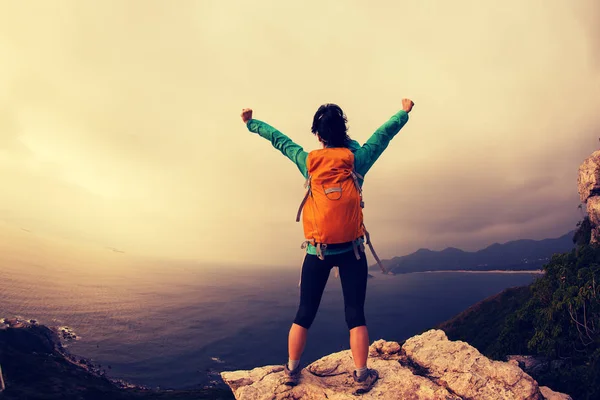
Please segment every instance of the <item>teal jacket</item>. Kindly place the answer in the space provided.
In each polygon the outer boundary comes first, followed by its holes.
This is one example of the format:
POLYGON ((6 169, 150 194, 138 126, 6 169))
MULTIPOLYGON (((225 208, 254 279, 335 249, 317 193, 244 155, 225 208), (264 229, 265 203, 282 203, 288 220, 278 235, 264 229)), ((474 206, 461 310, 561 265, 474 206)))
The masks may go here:
MULTIPOLYGON (((350 150, 354 153, 354 163, 355 171, 364 178, 367 173, 386 148, 395 135, 401 130, 408 120, 408 113, 402 110, 391 117, 389 120, 376 130, 362 147, 357 141, 352 140, 349 146, 350 150)), ((266 123, 255 119, 250 119, 246 124, 249 131, 253 132, 270 141, 272 145, 293 162, 294 162, 305 179, 308 177, 306 161, 308 154, 301 146, 295 143, 288 137, 278 130, 266 123)), ((347 248, 329 249, 325 249, 324 256, 350 251, 354 248, 350 246, 347 248)), ((316 251, 315 247, 309 244, 306 253, 316 255, 316 251)), ((358 183, 362 186, 363 182, 361 179, 358 183)))

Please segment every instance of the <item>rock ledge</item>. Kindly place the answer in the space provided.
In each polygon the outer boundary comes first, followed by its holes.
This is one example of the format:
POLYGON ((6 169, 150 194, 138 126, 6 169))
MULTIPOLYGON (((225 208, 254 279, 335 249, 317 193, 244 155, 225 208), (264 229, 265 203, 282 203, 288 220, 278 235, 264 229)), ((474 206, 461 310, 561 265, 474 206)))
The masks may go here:
MULTIPOLYGON (((406 341, 402 347, 396 342, 377 340, 370 347, 369 366, 378 370, 380 378, 371 391, 359 397, 363 399, 410 400, 491 400, 572 400, 570 396, 555 392, 545 387, 540 388, 535 380, 521 369, 516 362, 501 362, 488 359, 467 343, 460 341, 449 341, 442 330, 431 330, 406 341)), ((353 382, 351 374, 353 367, 350 349, 323 357, 303 369, 301 383, 294 388, 279 384, 283 374, 283 366, 265 366, 246 371, 222 372, 221 377, 230 386, 237 400, 278 400, 283 399, 328 400, 357 399, 353 394, 353 382)))

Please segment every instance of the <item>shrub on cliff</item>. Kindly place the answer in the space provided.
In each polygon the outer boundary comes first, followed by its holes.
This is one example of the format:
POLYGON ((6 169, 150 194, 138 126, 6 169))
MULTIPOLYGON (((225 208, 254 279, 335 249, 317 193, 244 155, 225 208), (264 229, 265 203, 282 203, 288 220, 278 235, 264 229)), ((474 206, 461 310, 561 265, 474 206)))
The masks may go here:
POLYGON ((518 347, 531 354, 547 356, 551 359, 560 361, 561 368, 550 368, 546 373, 537 377, 540 383, 550 382, 559 390, 572 394, 574 398, 600 399, 600 246, 589 244, 591 226, 586 218, 579 225, 573 241, 577 244, 575 249, 568 253, 556 255, 544 267, 545 275, 534 282, 530 288, 530 298, 518 310, 507 318, 496 347, 495 356, 513 354, 518 347))

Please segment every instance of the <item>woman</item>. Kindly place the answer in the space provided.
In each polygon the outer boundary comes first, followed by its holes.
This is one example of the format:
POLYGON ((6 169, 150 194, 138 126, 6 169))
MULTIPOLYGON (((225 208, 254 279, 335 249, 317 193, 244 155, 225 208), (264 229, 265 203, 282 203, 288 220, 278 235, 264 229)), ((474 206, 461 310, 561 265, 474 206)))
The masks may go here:
MULTIPOLYGON (((351 242, 328 245, 324 250, 312 243, 307 243, 307 253, 303 263, 301 276, 300 303, 295 319, 289 332, 288 343, 289 359, 284 368, 285 372, 284 383, 293 386, 299 383, 301 369, 299 363, 300 357, 305 347, 308 331, 315 317, 332 267, 338 266, 343 292, 346 322, 350 333, 350 344, 352 356, 356 367, 352 374, 357 388, 355 394, 368 392, 378 378, 377 371, 367 368, 369 340, 364 313, 368 268, 362 240, 358 239, 351 242)), ((347 148, 353 153, 354 170, 359 178, 358 183, 362 188, 363 178, 394 137, 408 121, 408 115, 414 104, 410 99, 402 99, 402 110, 396 113, 371 136, 362 147, 347 135, 347 119, 340 107, 334 104, 323 104, 315 113, 311 130, 316 136, 324 149, 347 148)), ((273 146, 294 162, 304 177, 309 179, 307 164, 308 153, 282 133, 268 124, 252 118, 252 109, 243 109, 241 116, 248 129, 271 142, 273 146)))

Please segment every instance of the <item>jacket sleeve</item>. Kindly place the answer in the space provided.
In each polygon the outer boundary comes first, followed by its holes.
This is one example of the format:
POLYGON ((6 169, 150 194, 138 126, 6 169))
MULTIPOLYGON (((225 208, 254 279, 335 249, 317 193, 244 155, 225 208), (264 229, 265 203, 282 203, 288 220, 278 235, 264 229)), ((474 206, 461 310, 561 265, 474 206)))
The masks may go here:
POLYGON ((401 130, 408 120, 408 113, 402 110, 394 115, 385 123, 375 131, 371 137, 365 143, 365 144, 355 151, 355 168, 358 173, 364 176, 369 170, 387 147, 389 143, 400 130, 401 130))
POLYGON ((270 141, 272 145, 295 164, 305 178, 307 177, 307 172, 306 161, 308 153, 299 145, 295 143, 288 137, 278 130, 266 123, 255 119, 251 119, 246 124, 249 131, 253 132, 270 141))

